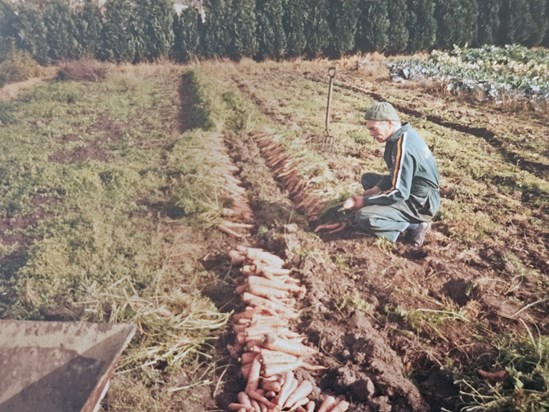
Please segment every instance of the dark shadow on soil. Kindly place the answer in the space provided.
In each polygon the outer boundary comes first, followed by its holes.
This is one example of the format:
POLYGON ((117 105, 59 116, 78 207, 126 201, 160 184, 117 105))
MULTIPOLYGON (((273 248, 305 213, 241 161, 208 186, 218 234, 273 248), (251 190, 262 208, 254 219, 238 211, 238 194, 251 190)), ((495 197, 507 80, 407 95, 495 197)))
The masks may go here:
POLYGON ((171 219, 182 219, 185 215, 183 208, 177 206, 171 201, 152 202, 150 203, 145 200, 141 203, 157 217, 167 217, 171 219))
POLYGON ((192 114, 191 110, 193 103, 194 96, 191 95, 188 91, 190 87, 190 83, 188 75, 182 75, 179 89, 180 109, 179 122, 179 126, 178 128, 180 132, 184 132, 192 128, 192 114))
POLYGON ((442 292, 460 306, 464 306, 471 300, 476 298, 478 294, 475 289, 472 282, 468 282, 463 279, 451 279, 443 285, 442 292))
MULTIPOLYGON (((3 283, 5 282, 9 284, 14 275, 17 273, 20 268, 24 267, 28 260, 28 256, 26 252, 26 248, 22 248, 0 258, 0 282, 3 283)), ((15 297, 11 288, 4 288, 9 291, 0 293, 0 317, 1 319, 6 308, 9 308, 15 299, 15 297)))
MULTIPOLYGON (((202 294, 208 297, 215 304, 219 311, 226 313, 234 312, 238 312, 244 309, 243 303, 235 291, 236 279, 239 275, 239 269, 231 265, 226 253, 219 253, 215 254, 207 254, 200 262, 205 270, 216 274, 218 281, 214 284, 205 286, 202 290, 202 294)), ((218 393, 214 394, 214 400, 218 407, 226 410, 229 403, 236 402, 237 394, 245 387, 245 380, 241 377, 240 364, 233 356, 232 358, 228 348, 235 344, 235 337, 231 326, 225 328, 223 335, 217 341, 215 345, 217 356, 218 367, 221 369, 226 369, 225 376, 227 378, 222 380, 223 384, 219 389, 218 393)))
POLYGON ((444 371, 441 371, 439 367, 434 367, 427 372, 423 371, 421 375, 414 376, 414 379, 418 382, 418 386, 425 399, 428 399, 431 412, 432 411, 439 411, 446 407, 446 410, 453 411, 459 403, 459 387, 453 383, 453 377, 444 371))
POLYGON ((242 302, 239 297, 235 292, 236 278, 239 276, 238 269, 231 265, 226 254, 207 254, 200 262, 204 269, 215 274, 218 281, 212 285, 207 285, 202 289, 202 293, 210 299, 215 304, 219 311, 226 313, 237 311, 243 308, 242 302))

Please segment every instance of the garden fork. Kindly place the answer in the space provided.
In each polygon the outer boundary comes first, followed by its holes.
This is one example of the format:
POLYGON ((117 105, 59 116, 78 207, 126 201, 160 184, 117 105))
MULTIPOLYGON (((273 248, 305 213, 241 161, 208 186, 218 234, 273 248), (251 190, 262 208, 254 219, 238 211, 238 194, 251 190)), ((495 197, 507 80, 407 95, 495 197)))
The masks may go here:
POLYGON ((334 144, 334 140, 333 136, 329 133, 329 125, 331 114, 331 99, 333 87, 333 80, 335 76, 336 72, 336 68, 331 66, 328 70, 329 80, 329 86, 327 102, 325 124, 325 134, 323 142, 322 149, 326 151, 329 150, 333 150, 334 144))

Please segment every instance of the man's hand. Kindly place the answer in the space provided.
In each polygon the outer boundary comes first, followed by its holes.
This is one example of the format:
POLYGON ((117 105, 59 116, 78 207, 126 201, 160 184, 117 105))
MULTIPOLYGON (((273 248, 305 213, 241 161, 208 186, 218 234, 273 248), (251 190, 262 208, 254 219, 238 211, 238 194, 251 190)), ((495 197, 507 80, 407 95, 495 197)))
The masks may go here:
POLYGON ((364 207, 364 198, 362 195, 358 195, 351 198, 350 198, 345 201, 342 207, 345 210, 359 209, 363 207, 364 207))
POLYGON ((345 210, 350 210, 354 208, 354 198, 349 198, 343 203, 342 208, 345 210))
POLYGON ((364 191, 363 196, 372 196, 377 194, 381 192, 382 191, 379 187, 375 186, 369 189, 364 191))

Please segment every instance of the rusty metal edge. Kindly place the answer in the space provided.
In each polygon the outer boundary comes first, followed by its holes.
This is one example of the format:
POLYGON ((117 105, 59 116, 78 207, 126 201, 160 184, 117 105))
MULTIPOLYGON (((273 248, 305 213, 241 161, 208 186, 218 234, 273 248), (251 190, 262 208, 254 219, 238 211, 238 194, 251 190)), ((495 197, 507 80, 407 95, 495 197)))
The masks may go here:
POLYGON ((115 368, 116 361, 120 356, 133 337, 137 329, 135 325, 125 324, 130 327, 130 331, 120 348, 116 353, 111 364, 107 370, 102 376, 94 388, 80 412, 94 412, 98 410, 97 407, 107 392, 109 382, 115 368))

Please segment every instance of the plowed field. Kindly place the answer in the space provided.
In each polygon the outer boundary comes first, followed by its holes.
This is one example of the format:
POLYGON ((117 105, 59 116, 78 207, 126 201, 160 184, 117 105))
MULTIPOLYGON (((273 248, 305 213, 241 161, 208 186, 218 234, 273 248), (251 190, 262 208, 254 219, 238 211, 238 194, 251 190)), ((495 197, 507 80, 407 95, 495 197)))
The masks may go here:
MULTIPOLYGON (((314 382, 313 400, 319 401, 326 393, 349 401, 351 411, 543 410, 548 402, 547 369, 549 290, 548 214, 549 196, 548 116, 531 112, 511 112, 495 106, 483 106, 436 93, 416 83, 392 83, 381 63, 374 62, 366 68, 348 61, 241 63, 212 62, 142 74, 165 77, 148 92, 152 102, 127 119, 106 112, 87 122, 75 117, 67 128, 53 137, 60 145, 44 151, 44 161, 60 166, 49 177, 92 165, 89 181, 102 187, 124 183, 129 207, 110 215, 109 199, 117 203, 125 193, 115 190, 60 208, 69 197, 53 185, 25 197, 34 213, 24 209, 2 216, 2 313, 7 317, 90 320, 90 305, 98 305, 91 320, 139 322, 138 343, 124 359, 103 406, 103 410, 164 411, 225 410, 245 385, 239 360, 226 350, 235 340, 232 324, 221 319, 245 308, 235 290, 239 284, 240 268, 231 264, 228 252, 239 245, 261 248, 284 259, 285 265, 308 291, 296 304, 299 315, 290 328, 306 337, 305 344, 319 351, 310 362, 325 367, 323 371, 298 370, 299 377, 314 382), (350 230, 332 235, 315 235, 310 224, 326 206, 360 192, 360 176, 367 171, 384 173, 383 148, 370 137, 363 124, 362 113, 373 101, 390 101, 407 121, 422 134, 437 160, 442 178, 442 207, 421 249, 400 240, 394 245, 350 230), (41 301, 31 287, 40 263, 29 264, 43 249, 49 232, 26 230, 67 210, 73 211, 98 202, 98 211, 105 211, 105 226, 93 224, 97 216, 87 213, 85 228, 96 241, 113 245, 100 264, 86 269, 91 273, 108 273, 116 288, 139 273, 158 271, 147 259, 158 259, 159 273, 171 275, 168 283, 141 277, 132 285, 130 304, 100 305, 90 297, 99 286, 86 279, 86 292, 67 299, 54 294, 41 301), (165 309, 180 315, 168 334, 181 340, 162 349, 162 360, 146 362, 149 331, 161 328, 165 309), (155 300, 155 328, 142 324, 140 308, 147 304, 137 298, 154 283, 159 296, 181 289, 186 295, 155 300), (196 296, 213 304, 220 315, 200 324, 195 316, 196 296), (329 66, 336 66, 329 131, 325 131, 329 66), (143 249, 150 234, 155 251, 144 255, 132 246, 134 240, 143 249), (198 355, 180 370, 172 369, 187 356, 188 346, 198 355), (109 265, 116 261, 133 269, 113 271, 109 265), (202 327, 208 330, 206 339, 198 339, 194 331, 202 327), (27 277, 27 282, 13 286, 17 272, 27 277), (129 176, 123 168, 138 161, 129 176), (114 228, 116 218, 125 219, 121 228, 114 228), (123 307, 123 314, 114 316, 115 308, 123 307), (120 258, 113 257, 120 241, 120 258), (183 277, 194 270, 201 276, 183 277), (206 200, 216 207, 203 208, 206 200), (228 217, 231 208, 239 213, 228 217)), ((138 107, 132 92, 142 86, 128 81, 95 92, 96 99, 116 88, 138 107)), ((71 92, 73 101, 92 91, 91 84, 71 92)), ((75 236, 65 247, 88 247, 75 236)), ((91 248, 82 262, 92 262, 95 249, 91 248)), ((43 129, 48 124, 34 119, 43 129)))

